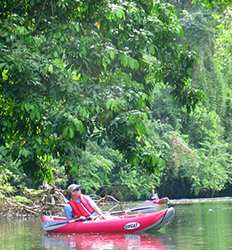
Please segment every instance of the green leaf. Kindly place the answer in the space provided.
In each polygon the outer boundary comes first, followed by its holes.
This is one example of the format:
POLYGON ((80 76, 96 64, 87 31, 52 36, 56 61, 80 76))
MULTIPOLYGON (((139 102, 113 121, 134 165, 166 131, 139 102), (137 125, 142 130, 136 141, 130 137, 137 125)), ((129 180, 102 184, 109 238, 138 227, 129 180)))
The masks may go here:
POLYGON ((30 151, 25 148, 21 148, 20 150, 20 154, 24 157, 26 158, 30 155, 30 151))
POLYGON ((76 71, 72 71, 71 79, 75 81, 79 81, 81 78, 81 74, 76 71))
POLYGON ((65 68, 65 64, 63 60, 59 58, 57 58, 53 60, 53 64, 58 68, 62 70, 66 69, 65 68))
POLYGON ((133 70, 137 70, 139 67, 139 62, 135 59, 130 56, 129 56, 125 54, 120 54, 119 58, 121 63, 124 67, 128 67, 132 69, 133 70))
POLYGON ((51 63, 48 67, 48 71, 49 73, 53 73, 53 65, 51 63))
POLYGON ((76 118, 74 118, 73 121, 73 123, 75 127, 76 131, 77 131, 81 134, 83 134, 85 131, 85 127, 82 121, 76 118))
POLYGON ((2 73, 2 77, 3 81, 7 81, 9 78, 9 70, 7 69, 3 69, 2 73))

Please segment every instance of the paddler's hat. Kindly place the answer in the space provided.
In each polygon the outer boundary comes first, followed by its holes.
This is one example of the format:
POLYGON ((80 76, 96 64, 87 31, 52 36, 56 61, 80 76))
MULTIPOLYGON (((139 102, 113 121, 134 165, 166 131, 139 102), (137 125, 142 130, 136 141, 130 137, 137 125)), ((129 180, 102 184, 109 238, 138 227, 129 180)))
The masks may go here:
POLYGON ((75 191, 79 191, 81 186, 78 184, 72 184, 70 185, 69 185, 67 189, 69 194, 70 194, 75 191))

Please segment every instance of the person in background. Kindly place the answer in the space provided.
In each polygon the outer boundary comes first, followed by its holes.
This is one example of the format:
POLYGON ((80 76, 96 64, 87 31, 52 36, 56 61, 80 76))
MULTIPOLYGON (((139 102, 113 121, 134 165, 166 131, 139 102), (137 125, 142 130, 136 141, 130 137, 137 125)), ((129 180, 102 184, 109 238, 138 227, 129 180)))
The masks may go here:
POLYGON ((155 191, 153 191, 152 194, 149 199, 148 202, 151 202, 155 204, 160 205, 166 204, 167 205, 169 201, 169 199, 170 198, 166 197, 159 198, 158 193, 155 193, 155 191))
POLYGON ((71 184, 67 189, 68 191, 69 201, 64 207, 64 212, 67 219, 75 219, 77 218, 83 220, 91 219, 95 219, 99 217, 105 219, 107 218, 104 215, 101 210, 92 199, 90 196, 85 195, 81 193, 81 186, 77 184, 71 184))

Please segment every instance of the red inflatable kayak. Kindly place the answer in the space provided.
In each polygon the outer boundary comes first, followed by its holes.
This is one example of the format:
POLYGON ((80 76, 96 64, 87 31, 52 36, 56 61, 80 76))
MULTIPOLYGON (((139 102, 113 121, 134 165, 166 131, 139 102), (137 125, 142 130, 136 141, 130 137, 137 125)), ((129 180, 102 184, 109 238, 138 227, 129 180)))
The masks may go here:
POLYGON ((74 233, 131 233, 144 231, 148 229, 153 228, 158 229, 164 225, 169 223, 174 216, 175 212, 174 208, 168 208, 163 210, 146 214, 139 214, 129 215, 117 216, 104 220, 100 220, 92 221, 94 220, 84 221, 66 221, 66 218, 62 217, 49 216, 43 215, 41 218, 42 226, 44 230, 49 232, 56 233, 69 233, 67 234, 74 233))

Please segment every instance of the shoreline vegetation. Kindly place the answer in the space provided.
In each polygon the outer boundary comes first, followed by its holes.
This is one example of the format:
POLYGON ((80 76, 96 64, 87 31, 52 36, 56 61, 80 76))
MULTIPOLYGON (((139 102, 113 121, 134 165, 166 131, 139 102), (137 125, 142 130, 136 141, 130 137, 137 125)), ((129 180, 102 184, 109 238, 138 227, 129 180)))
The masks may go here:
POLYGON ((59 215, 63 206, 64 202, 64 197, 60 189, 55 188, 50 186, 45 188, 36 190, 32 189, 25 188, 20 191, 20 195, 11 194, 3 195, 0 191, 0 218, 3 217, 11 218, 14 217, 19 217, 25 218, 34 216, 38 216, 43 213, 53 213, 59 215))
MULTIPOLYGON (((15 218, 22 219, 26 219, 34 217, 38 217, 42 214, 59 215, 63 215, 63 206, 67 201, 62 190, 56 187, 52 186, 46 186, 41 189, 29 189, 25 188, 22 190, 20 195, 3 195, 0 191, 0 219, 6 218, 7 219, 15 218)), ((182 205, 186 205, 204 203, 232 202, 232 197, 216 197, 214 198, 202 198, 180 199, 172 199, 168 201, 168 206, 182 205)), ((108 195, 110 196, 100 197, 95 196, 94 199, 103 209, 107 207, 109 211, 120 208, 121 210, 126 208, 126 202, 121 202, 112 196, 108 195)))

